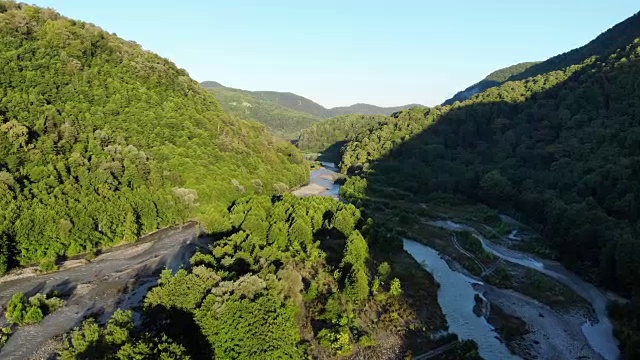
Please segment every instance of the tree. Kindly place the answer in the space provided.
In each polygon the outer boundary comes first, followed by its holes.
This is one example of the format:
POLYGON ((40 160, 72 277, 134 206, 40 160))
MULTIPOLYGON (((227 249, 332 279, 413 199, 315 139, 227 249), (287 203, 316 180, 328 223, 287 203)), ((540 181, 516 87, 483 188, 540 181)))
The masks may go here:
POLYGON ((480 183, 480 195, 489 203, 495 203, 503 201, 508 201, 513 195, 513 189, 511 184, 508 179, 501 175, 499 171, 495 170, 486 174, 482 179, 480 183))
POLYGON ((340 231, 347 237, 349 237, 353 231, 355 227, 355 221, 352 213, 346 209, 342 209, 335 214, 333 218, 333 227, 340 231))

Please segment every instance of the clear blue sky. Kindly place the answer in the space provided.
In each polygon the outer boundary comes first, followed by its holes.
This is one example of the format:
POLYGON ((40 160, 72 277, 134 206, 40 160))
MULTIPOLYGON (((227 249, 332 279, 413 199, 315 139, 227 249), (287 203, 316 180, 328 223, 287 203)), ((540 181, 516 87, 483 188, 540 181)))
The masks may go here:
POLYGON ((168 58, 187 71, 198 81, 214 80, 228 86, 252 90, 292 91, 328 107, 363 102, 387 106, 409 103, 437 104, 496 69, 523 61, 542 60, 584 44, 605 30, 640 10, 638 0, 483 0, 449 0, 431 1, 375 0, 359 1, 203 0, 110 0, 106 1, 72 0, 33 0, 38 6, 51 7, 69 17, 91 22, 126 39, 136 41, 145 48, 168 58))

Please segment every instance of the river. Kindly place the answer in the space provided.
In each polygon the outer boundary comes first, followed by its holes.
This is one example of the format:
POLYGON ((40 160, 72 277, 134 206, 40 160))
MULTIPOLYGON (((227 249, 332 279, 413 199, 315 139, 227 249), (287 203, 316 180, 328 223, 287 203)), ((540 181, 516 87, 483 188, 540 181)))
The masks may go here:
POLYGON ((582 332, 588 341, 590 346, 603 357, 608 360, 618 359, 619 355, 618 343, 613 334, 613 325, 608 316, 607 308, 608 298, 604 292, 593 285, 583 280, 575 274, 556 262, 538 258, 532 255, 506 248, 489 241, 472 227, 446 220, 448 221, 432 221, 431 225, 455 231, 469 231, 480 241, 485 250, 507 261, 521 265, 540 272, 552 277, 570 288, 579 295, 591 303, 597 317, 597 321, 586 321, 581 328, 582 332))
POLYGON ((310 176, 310 180, 308 184, 297 189, 292 192, 294 195, 302 197, 314 195, 332 197, 339 200, 339 193, 341 185, 334 183, 336 179, 342 176, 339 172, 339 170, 335 164, 328 162, 321 162, 321 167, 311 172, 310 176))
MULTIPOLYGON (((520 300, 523 307, 529 305, 530 299, 515 292, 506 292, 484 284, 450 268, 437 251, 427 246, 409 239, 403 239, 404 249, 427 269, 441 285, 438 294, 438 301, 446 317, 451 332, 455 333, 462 339, 474 340, 478 344, 480 355, 486 359, 519 359, 498 339, 494 328, 481 316, 477 316, 473 311, 475 294, 482 296, 483 289, 490 289, 494 296, 496 292, 502 297, 520 300)), ((450 221, 433 221, 431 225, 454 231, 469 231, 480 240, 484 249, 505 260, 538 271, 554 278, 567 286, 591 303, 597 317, 597 322, 585 321, 580 328, 589 346, 603 358, 609 360, 619 359, 619 350, 613 332, 613 326, 608 316, 606 307, 608 299, 604 292, 593 285, 585 281, 556 262, 537 258, 529 254, 508 249, 490 242, 474 229, 468 226, 450 221)), ((559 346, 566 344, 565 355, 590 354, 583 349, 579 351, 569 346, 570 325, 563 324, 567 319, 551 309, 543 307, 535 308, 541 304, 534 304, 534 314, 529 316, 530 325, 538 327, 543 332, 542 337, 555 336, 559 346)), ((336 164, 322 162, 322 167, 311 173, 309 185, 298 190, 304 190, 298 196, 318 195, 339 198, 340 185, 333 182, 339 175, 336 164)), ((597 358, 597 354, 591 353, 596 356, 580 356, 580 358, 597 358)), ((510 233, 511 238, 517 233, 510 233)))
POLYGON ((465 340, 474 340, 478 345, 480 355, 485 359, 517 359, 502 342, 497 339, 493 327, 481 316, 474 315, 473 308, 475 304, 474 295, 482 295, 472 287, 479 282, 451 269, 436 250, 412 240, 404 239, 404 249, 427 269, 441 285, 438 294, 438 301, 449 325, 449 330, 465 340))

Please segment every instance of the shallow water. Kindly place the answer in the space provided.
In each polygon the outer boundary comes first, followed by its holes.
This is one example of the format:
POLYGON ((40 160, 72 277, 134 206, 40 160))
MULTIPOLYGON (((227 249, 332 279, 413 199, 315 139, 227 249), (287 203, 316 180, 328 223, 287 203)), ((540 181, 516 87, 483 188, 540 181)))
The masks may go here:
POLYGON ((608 316, 607 306, 608 300, 606 294, 595 286, 583 280, 575 274, 556 262, 536 258, 535 256, 503 247, 487 240, 473 228, 463 224, 459 224, 451 221, 434 221, 429 224, 455 231, 470 231, 476 238, 480 240, 484 249, 489 252, 505 260, 536 270, 554 278, 568 287, 591 303, 597 317, 597 322, 586 322, 582 327, 582 332, 593 349, 608 360, 618 359, 619 355, 618 343, 613 334, 613 326, 608 316))
POLYGON ((506 346, 497 339, 494 329, 485 319, 474 314, 473 309, 475 304, 474 295, 480 293, 471 286, 479 282, 451 269, 447 263, 442 259, 437 251, 425 245, 405 238, 403 244, 405 250, 428 270, 441 285, 438 291, 438 300, 449 325, 449 330, 465 340, 473 340, 478 344, 480 355, 486 359, 520 359, 508 350, 506 346))
POLYGON ((333 179, 337 178, 341 174, 339 174, 337 166, 333 163, 325 162, 321 162, 322 167, 311 172, 309 184, 317 184, 328 189, 318 194, 319 196, 323 196, 332 197, 338 199, 341 185, 335 184, 333 179))

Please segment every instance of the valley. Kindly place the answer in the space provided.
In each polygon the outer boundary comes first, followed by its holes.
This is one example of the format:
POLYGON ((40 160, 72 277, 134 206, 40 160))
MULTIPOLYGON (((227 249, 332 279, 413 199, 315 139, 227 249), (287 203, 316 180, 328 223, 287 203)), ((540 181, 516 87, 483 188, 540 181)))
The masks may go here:
MULTIPOLYGON (((581 46, 544 60, 501 67, 432 108, 416 104, 388 107, 361 103, 331 108, 291 92, 241 90, 212 81, 198 82, 173 62, 91 23, 68 18, 49 8, 0 0, 0 307, 0 359, 321 359, 411 359, 424 360, 563 359, 628 360, 640 358, 640 155, 640 13, 633 14, 581 46)), ((299 84, 299 89, 334 86, 325 96, 338 105, 357 98, 322 72, 313 82, 300 80, 301 74, 329 66, 354 66, 353 71, 372 71, 361 57, 328 57, 313 40, 329 30, 323 27, 308 40, 302 31, 295 43, 311 48, 287 55, 294 59, 314 53, 314 61, 292 67, 258 58, 255 65, 274 67, 285 84, 299 84)), ((265 81, 242 55, 267 43, 254 33, 255 41, 220 49, 204 79, 229 78, 223 71, 244 67, 237 83, 265 81)), ((403 48, 366 59, 366 63, 405 61, 393 74, 414 76, 421 92, 436 91, 408 69, 421 58, 403 48)), ((404 91, 387 77, 369 85, 372 94, 384 89, 387 105, 404 91)), ((240 29, 219 32, 220 44, 240 29)), ((200 21, 202 29, 216 26, 218 21, 200 21)))

